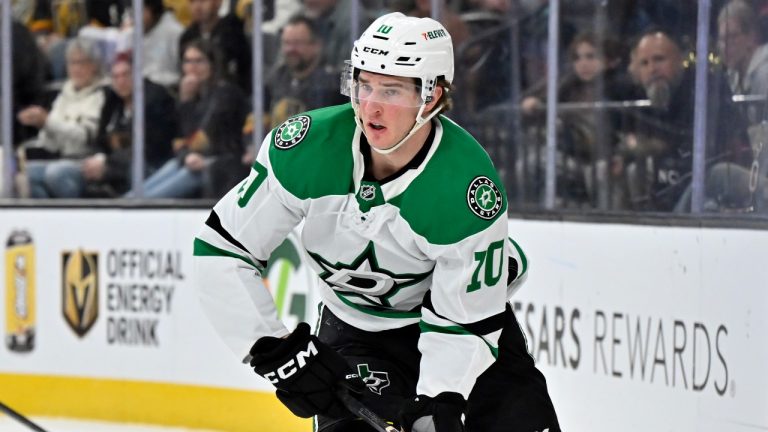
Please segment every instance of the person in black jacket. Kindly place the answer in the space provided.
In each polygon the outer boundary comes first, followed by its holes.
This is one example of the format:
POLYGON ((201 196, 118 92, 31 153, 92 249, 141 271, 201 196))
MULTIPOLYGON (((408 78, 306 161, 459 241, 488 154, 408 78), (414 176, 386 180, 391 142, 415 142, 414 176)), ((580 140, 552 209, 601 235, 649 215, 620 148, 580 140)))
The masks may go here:
POLYGON ((144 196, 150 198, 190 198, 202 196, 219 197, 247 175, 249 167, 241 162, 244 151, 242 137, 242 130, 248 111, 247 99, 240 88, 224 80, 219 79, 217 73, 218 53, 210 42, 199 40, 188 43, 182 55, 183 73, 179 89, 179 104, 177 108, 179 127, 177 137, 172 141, 176 156, 167 162, 144 183, 144 196))
MULTIPOLYGON (((629 183, 629 190, 633 206, 638 210, 671 211, 686 204, 688 190, 692 180, 695 100, 695 68, 685 66, 683 44, 668 31, 650 28, 635 44, 633 61, 636 77, 650 102, 650 106, 628 112, 624 124, 624 138, 619 146, 629 183)), ((731 91, 722 75, 710 71, 708 79, 707 138, 705 145, 705 167, 708 172, 717 163, 731 163, 735 166, 746 166, 751 155, 746 132, 746 120, 732 102, 731 91)), ((742 194, 740 185, 728 182, 718 200, 724 203, 742 194)))
POLYGON ((339 74, 329 66, 321 63, 324 45, 324 41, 315 22, 304 15, 299 14, 291 17, 281 30, 281 60, 269 73, 267 81, 271 85, 266 89, 268 97, 271 127, 277 127, 288 118, 302 112, 326 106, 345 103, 346 99, 338 91, 339 74))
POLYGON ((183 53, 189 43, 198 39, 208 40, 221 55, 221 78, 239 86, 242 90, 249 94, 251 90, 251 54, 249 42, 245 35, 243 22, 232 13, 220 18, 218 11, 222 0, 189 0, 192 22, 180 37, 180 53, 183 53))
MULTIPOLYGON (((100 118, 96 142, 99 152, 83 161, 82 173, 86 181, 85 195, 89 197, 114 197, 124 194, 130 187, 131 180, 132 146, 133 97, 132 64, 130 55, 120 53, 111 68, 111 86, 105 89, 105 101, 100 118)), ((155 171, 173 155, 171 144, 177 129, 177 120, 175 110, 175 102, 168 92, 161 86, 145 79, 144 84, 145 113, 144 160, 146 175, 155 171)))
POLYGON ((44 86, 45 62, 30 31, 22 24, 14 20, 12 24, 12 48, 13 112, 14 121, 13 138, 14 144, 18 144, 37 135, 37 129, 33 127, 28 127, 21 124, 16 117, 21 110, 31 105, 38 105, 42 102, 44 86))

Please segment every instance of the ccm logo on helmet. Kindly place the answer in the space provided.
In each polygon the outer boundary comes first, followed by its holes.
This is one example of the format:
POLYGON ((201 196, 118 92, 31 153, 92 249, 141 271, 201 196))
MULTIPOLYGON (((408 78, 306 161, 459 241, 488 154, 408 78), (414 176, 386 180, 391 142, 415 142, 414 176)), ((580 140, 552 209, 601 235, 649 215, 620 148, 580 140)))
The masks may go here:
POLYGON ((389 54, 389 51, 381 50, 376 48, 368 47, 363 47, 363 51, 366 52, 377 55, 381 55, 385 56, 389 54))
POLYGON ((275 371, 265 374, 264 377, 269 380, 272 384, 276 384, 280 382, 280 380, 285 380, 292 376, 307 364, 307 359, 318 354, 317 349, 312 341, 310 341, 305 351, 300 351, 296 354, 296 358, 290 360, 281 366, 275 371))

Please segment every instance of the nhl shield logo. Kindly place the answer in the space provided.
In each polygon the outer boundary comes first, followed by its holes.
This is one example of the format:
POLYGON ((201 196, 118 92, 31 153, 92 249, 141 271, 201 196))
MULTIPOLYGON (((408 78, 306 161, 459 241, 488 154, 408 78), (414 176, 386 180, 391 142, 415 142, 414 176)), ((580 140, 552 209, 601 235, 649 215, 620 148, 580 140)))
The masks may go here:
POLYGON ((275 133, 275 147, 284 150, 292 148, 301 142, 305 137, 311 125, 311 117, 304 115, 300 115, 287 120, 280 125, 275 133))
POLYGON ((362 185, 360 191, 360 196, 363 200, 368 201, 372 201, 375 197, 376 190, 375 186, 371 185, 362 185))
POLYGON ((92 327, 98 318, 98 253, 77 250, 62 252, 62 297, 63 315, 70 327, 79 337, 83 337, 92 327))
POLYGON ((482 176, 478 176, 470 183, 467 193, 467 202, 472 212, 481 218, 487 220, 493 219, 500 211, 502 207, 503 199, 501 192, 495 184, 488 177, 482 176))

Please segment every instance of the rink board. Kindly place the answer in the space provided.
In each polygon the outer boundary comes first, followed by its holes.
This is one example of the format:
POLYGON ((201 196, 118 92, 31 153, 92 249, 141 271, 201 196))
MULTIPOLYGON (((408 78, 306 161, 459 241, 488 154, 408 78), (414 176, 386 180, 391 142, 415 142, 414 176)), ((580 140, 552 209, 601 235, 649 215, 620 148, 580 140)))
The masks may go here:
MULTIPOLYGON (((547 378, 562 424, 568 430, 611 431, 615 430, 740 431, 768 428, 768 342, 768 267, 762 262, 768 243, 766 231, 710 228, 686 228, 513 220, 510 231, 528 253, 530 260, 529 280, 512 301, 532 352, 547 378)), ((220 342, 203 316, 190 282, 192 237, 209 212, 201 210, 39 209, 4 209, 0 214, 0 239, 4 244, 13 230, 26 230, 32 241, 34 275, 26 274, 26 286, 13 262, 3 258, 0 279, 5 285, 0 321, 6 336, 10 326, 33 318, 34 342, 30 351, 10 350, 7 339, 0 350, 0 400, 32 414, 70 416, 230 430, 249 430, 257 421, 260 431, 310 431, 309 423, 293 419, 272 396, 270 385, 256 376, 220 342), (15 294, 21 286, 30 304, 8 295, 9 286, 15 294)), ((316 302, 311 289, 313 283, 292 236, 270 265, 269 284, 288 326, 300 320, 314 321, 316 302)))

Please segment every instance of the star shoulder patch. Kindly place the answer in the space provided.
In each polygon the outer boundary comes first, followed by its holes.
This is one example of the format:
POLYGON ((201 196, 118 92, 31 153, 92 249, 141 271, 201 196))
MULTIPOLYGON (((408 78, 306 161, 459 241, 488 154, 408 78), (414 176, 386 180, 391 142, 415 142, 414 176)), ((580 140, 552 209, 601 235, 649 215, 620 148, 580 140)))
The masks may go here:
POLYGON ((482 219, 489 220, 493 219, 501 210, 503 202, 503 198, 500 190, 487 176, 478 176, 472 180, 467 191, 467 203, 473 213, 482 219))
POLYGON ((283 150, 289 149, 297 145, 306 137, 311 125, 311 117, 304 115, 292 117, 281 124, 276 131, 274 144, 276 148, 283 150))

